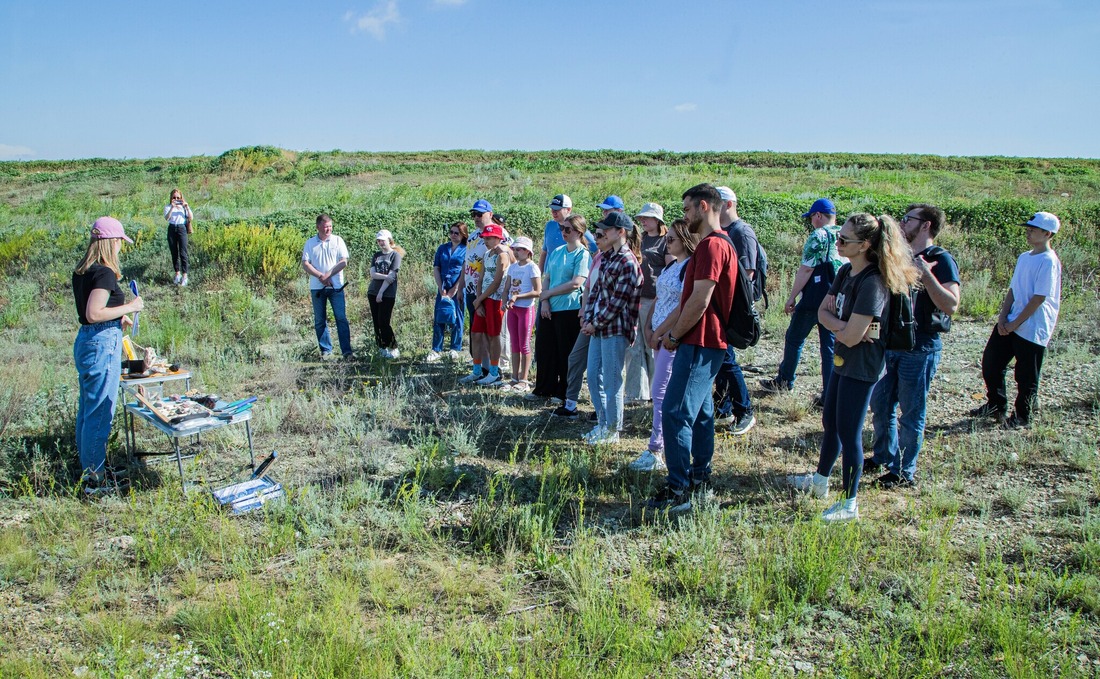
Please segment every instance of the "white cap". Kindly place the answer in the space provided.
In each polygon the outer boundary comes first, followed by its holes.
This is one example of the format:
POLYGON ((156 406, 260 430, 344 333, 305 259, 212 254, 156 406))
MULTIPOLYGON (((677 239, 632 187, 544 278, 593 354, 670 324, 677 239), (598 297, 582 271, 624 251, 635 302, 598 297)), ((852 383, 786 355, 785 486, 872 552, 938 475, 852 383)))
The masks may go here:
POLYGON ((663 224, 664 220, 663 216, 664 212, 663 208, 660 204, 653 202, 645 203, 640 212, 634 216, 635 218, 644 217, 651 217, 655 218, 663 224))
POLYGON ((1053 234, 1058 232, 1060 225, 1060 221, 1058 217, 1052 213, 1040 211, 1035 214, 1025 225, 1042 229, 1053 234))
POLYGON ((728 201, 737 202, 737 198, 735 193, 728 187, 724 186, 716 187, 723 201, 728 201))
POLYGON ((393 241, 393 234, 388 230, 384 229, 377 232, 376 236, 376 240, 393 241))

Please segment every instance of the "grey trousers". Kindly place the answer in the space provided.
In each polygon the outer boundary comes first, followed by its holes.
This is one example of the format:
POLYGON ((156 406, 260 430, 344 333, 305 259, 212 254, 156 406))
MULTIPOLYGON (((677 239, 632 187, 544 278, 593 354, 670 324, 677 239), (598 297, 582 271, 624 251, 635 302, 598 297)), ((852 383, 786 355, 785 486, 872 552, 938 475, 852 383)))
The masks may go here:
POLYGON ((566 400, 578 401, 588 361, 588 355, 590 336, 580 332, 568 359, 566 400))

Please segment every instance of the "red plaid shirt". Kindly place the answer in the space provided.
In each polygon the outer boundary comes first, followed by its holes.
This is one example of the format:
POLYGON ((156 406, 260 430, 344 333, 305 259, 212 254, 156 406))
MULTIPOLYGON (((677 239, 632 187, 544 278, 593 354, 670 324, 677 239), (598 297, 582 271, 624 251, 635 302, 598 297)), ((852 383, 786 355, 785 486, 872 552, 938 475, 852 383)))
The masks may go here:
POLYGON ((604 338, 620 335, 633 341, 638 321, 642 279, 641 269, 637 257, 625 244, 620 250, 604 253, 598 277, 594 283, 585 310, 584 323, 591 323, 595 329, 594 337, 604 338))

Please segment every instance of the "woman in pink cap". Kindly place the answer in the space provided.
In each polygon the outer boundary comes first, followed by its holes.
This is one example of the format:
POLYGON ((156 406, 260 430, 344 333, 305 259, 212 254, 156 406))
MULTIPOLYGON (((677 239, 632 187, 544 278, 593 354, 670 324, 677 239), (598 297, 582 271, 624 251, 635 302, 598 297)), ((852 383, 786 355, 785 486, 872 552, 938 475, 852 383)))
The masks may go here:
POLYGON ((81 464, 84 483, 88 492, 113 487, 111 470, 106 466, 106 450, 118 394, 121 375, 122 329, 133 324, 127 314, 143 310, 143 301, 139 296, 127 303, 118 282, 121 278, 118 256, 122 240, 132 243, 117 219, 105 216, 96 220, 92 228, 87 251, 72 275, 72 285, 80 327, 74 343, 74 359, 79 377, 79 397, 75 428, 76 445, 81 464))

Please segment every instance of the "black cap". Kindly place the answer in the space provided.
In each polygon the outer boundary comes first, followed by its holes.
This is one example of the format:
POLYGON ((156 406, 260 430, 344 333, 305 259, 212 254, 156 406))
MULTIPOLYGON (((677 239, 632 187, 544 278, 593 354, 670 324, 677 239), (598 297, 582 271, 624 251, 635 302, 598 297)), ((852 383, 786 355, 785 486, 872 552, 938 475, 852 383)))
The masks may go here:
POLYGON ((635 227, 634 223, 629 216, 621 212, 611 212, 596 224, 596 228, 620 228, 629 231, 633 230, 635 227))

